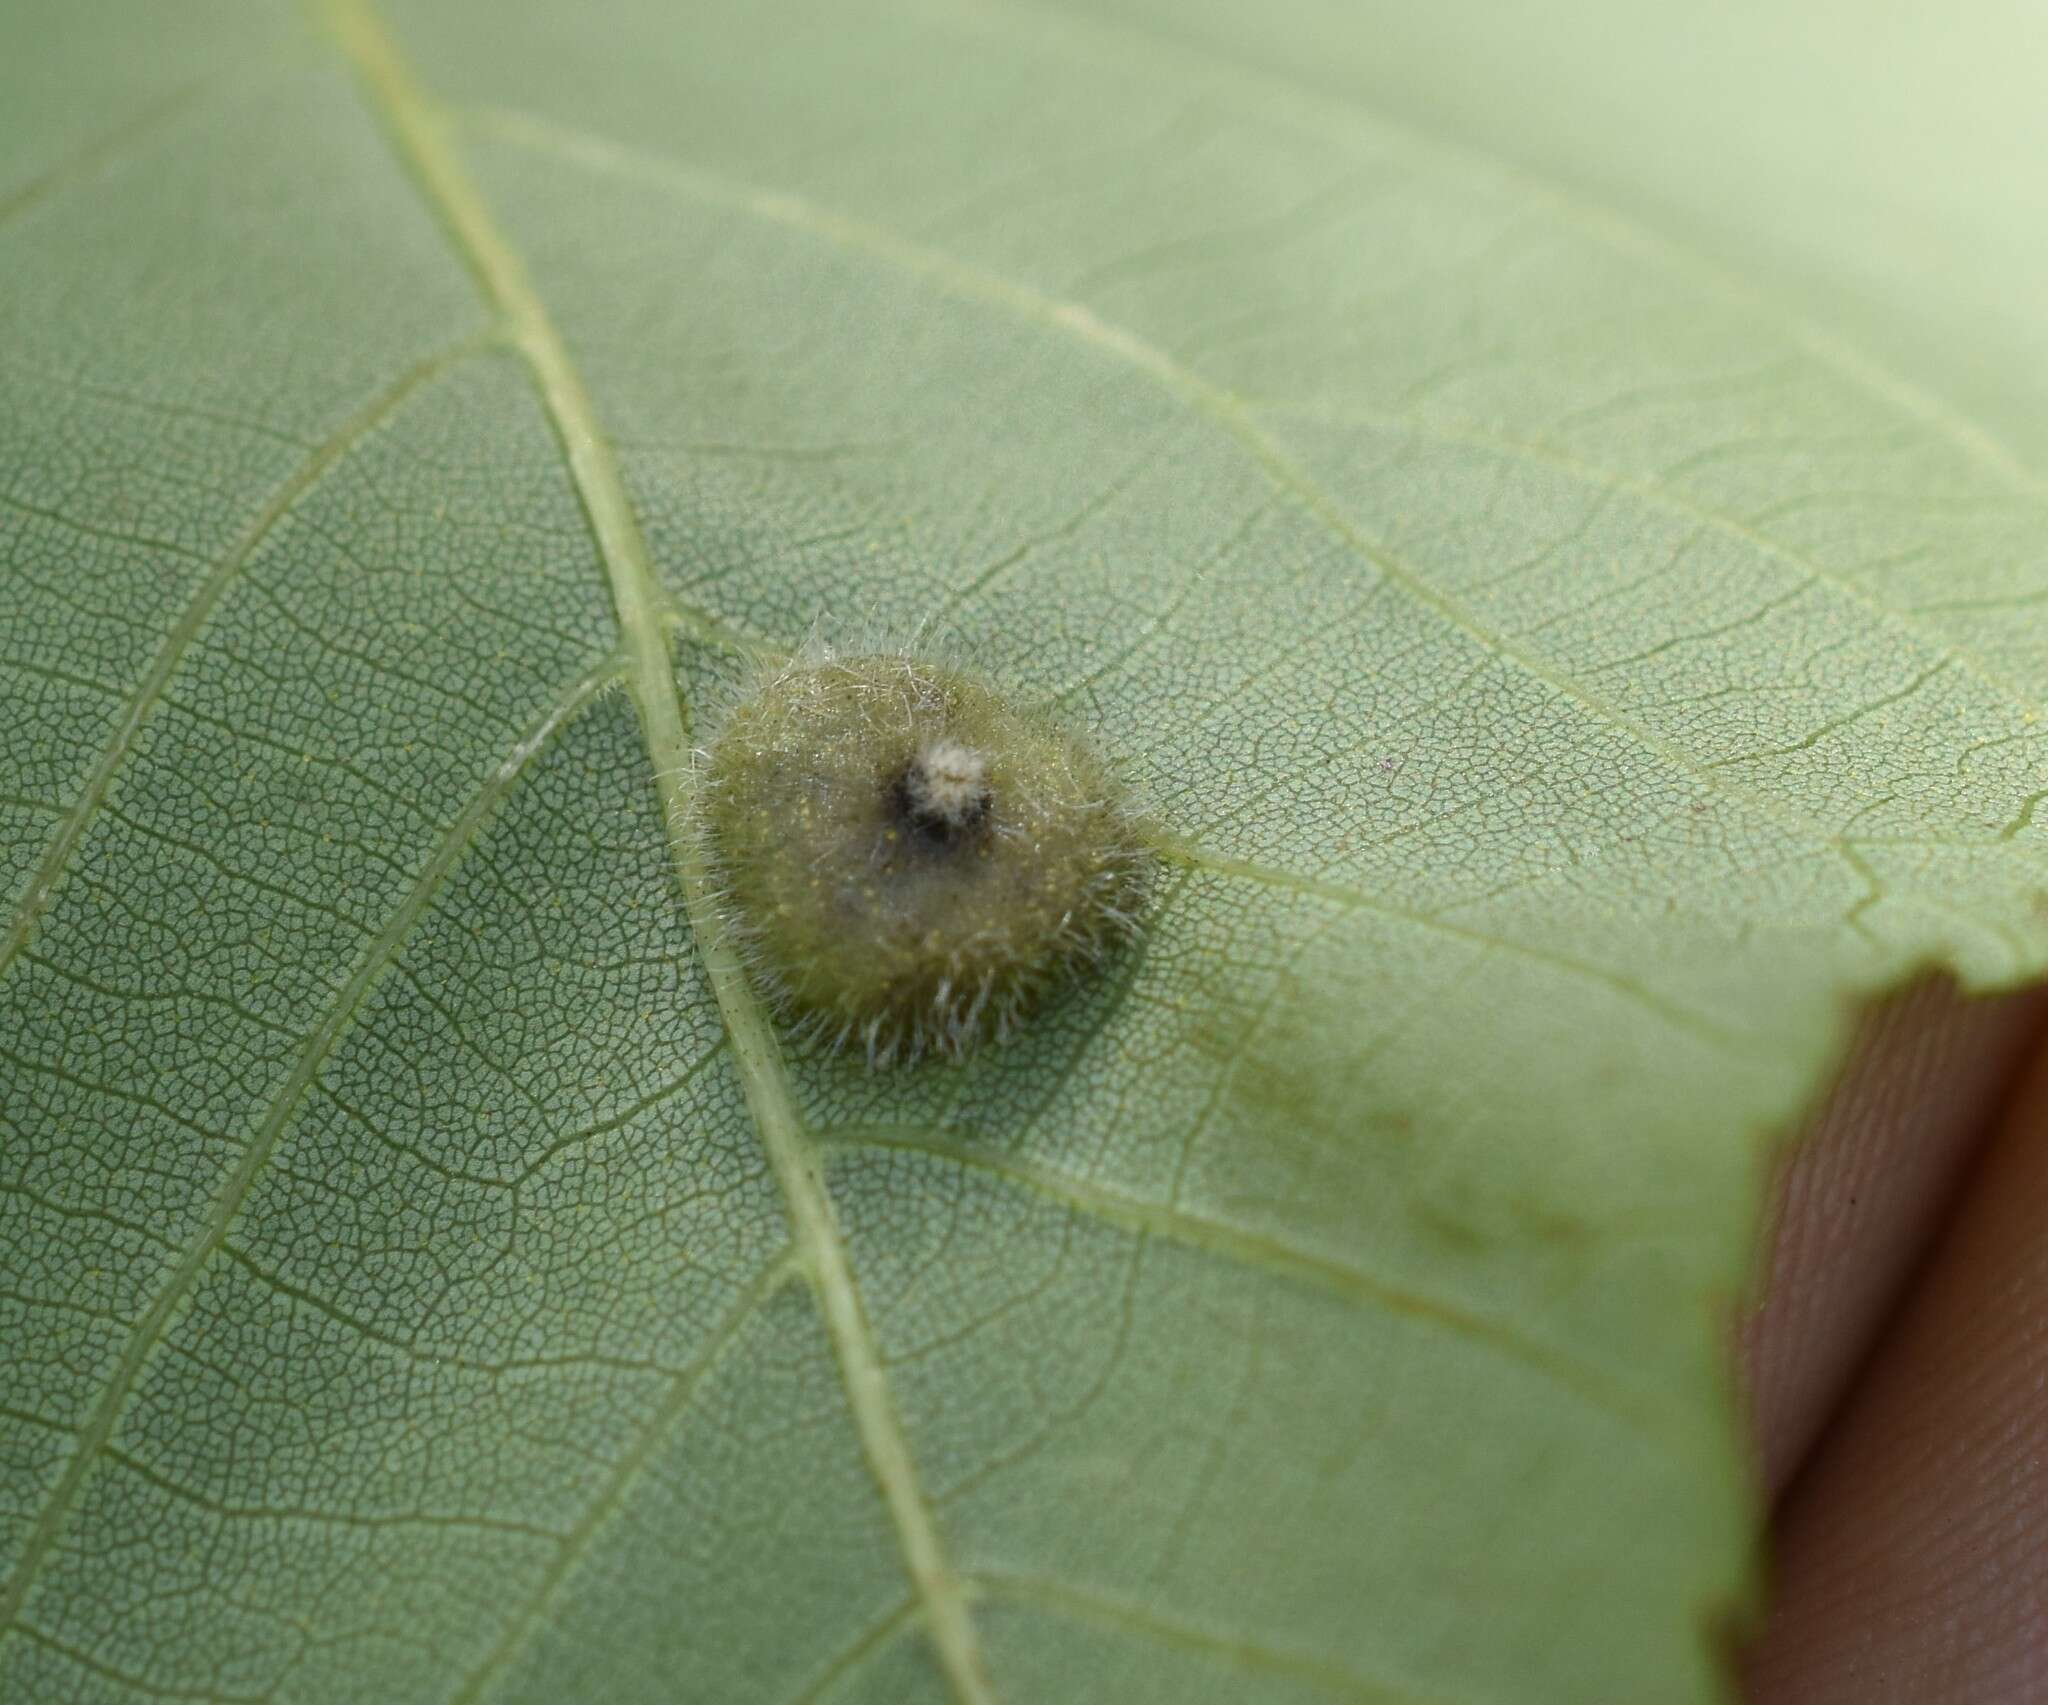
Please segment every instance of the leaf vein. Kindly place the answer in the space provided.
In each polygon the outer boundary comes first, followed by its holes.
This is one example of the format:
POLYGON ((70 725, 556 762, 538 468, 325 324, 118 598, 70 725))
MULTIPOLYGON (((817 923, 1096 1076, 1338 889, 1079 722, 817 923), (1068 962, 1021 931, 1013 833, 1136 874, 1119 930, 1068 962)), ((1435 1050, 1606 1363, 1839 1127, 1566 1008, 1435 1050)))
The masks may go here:
POLYGON ((1590 1409, 1649 1437, 1664 1431, 1658 1412, 1643 1397, 1599 1371, 1568 1360, 1549 1348, 1496 1322, 1446 1302, 1378 1280, 1352 1266, 1265 1233, 1244 1229, 1181 1207, 1150 1202, 988 1145, 915 1126, 850 1123, 820 1129, 814 1134, 828 1154, 866 1148, 910 1151, 991 1175, 1055 1201, 1071 1211, 1134 1234, 1190 1249, 1250 1270, 1273 1274, 1353 1303, 1374 1306, 1391 1315, 1438 1328, 1514 1360, 1585 1402, 1590 1409))
POLYGON ((32 874, 0 946, 0 977, 4 977, 26 944, 79 843, 186 652, 269 533, 348 451, 394 412, 416 390, 482 347, 485 340, 471 339, 432 354, 412 366, 350 418, 274 493, 230 552, 201 583, 128 698, 110 738, 71 808, 65 813, 32 874))
POLYGON ((364 998, 389 965, 490 814, 554 734, 616 677, 616 663, 608 658, 557 696, 514 749, 513 756, 493 771, 430 854, 419 875, 311 1031, 255 1131, 223 1181, 202 1224, 136 1325, 79 1433, 79 1442, 35 1519, 12 1572, 0 1586, 0 1642, 16 1625, 30 1588, 79 1499, 153 1350, 162 1342, 171 1319, 190 1296, 327 1057, 351 1023, 364 998))
POLYGON ((1084 1621, 1160 1645, 1186 1650, 1246 1673, 1283 1675, 1359 1705, 1448 1705, 1441 1695, 1425 1695, 1368 1681, 1332 1660, 1295 1653, 1237 1636, 1215 1634, 1120 1599, 1046 1579, 986 1571, 974 1577, 976 1587, 992 1599, 1003 1599, 1084 1621))
POLYGON ((692 1363, 673 1374, 669 1390, 569 1533, 561 1540, 555 1557, 490 1649, 452 1696, 451 1705, 472 1705, 529 1640, 556 1594, 610 1517, 623 1505, 628 1492, 672 1427, 687 1410, 704 1377, 710 1373, 745 1325, 798 1268, 791 1251, 771 1259, 742 1291, 692 1363))
POLYGON ((1051 0, 1003 0, 1002 8, 1097 37, 1149 44, 1210 68, 1225 70, 1248 86, 1284 95, 1289 113, 1299 122, 1305 98, 1341 117, 1350 133, 1363 113, 1380 129, 1450 156, 1466 168, 1513 187, 1611 252, 1648 260, 1726 302, 1762 316, 1789 341, 1867 393, 1915 417, 2012 486, 2036 495, 2048 494, 2048 481, 1990 432, 1831 331, 1786 308, 1755 285, 1615 208, 1577 196, 1566 186, 1493 153, 1405 121, 1350 92, 1338 94, 1303 77, 1268 67, 1250 67, 1192 34, 1147 20, 1143 23, 1089 17, 1051 0))
POLYGON ((992 1705, 994 1697, 961 1588, 922 1488, 822 1178, 802 1127, 780 1048, 733 946, 719 927, 716 903, 682 790, 693 763, 687 721, 668 650, 665 619, 674 606, 660 588, 614 457, 583 382, 528 275, 455 153, 443 123, 366 0, 326 0, 325 17, 393 138, 394 147, 484 293, 503 315, 555 428, 609 581, 620 633, 630 659, 629 680, 668 827, 684 907, 729 1037, 743 1093, 785 1201, 795 1246, 820 1307, 847 1394, 850 1412, 924 1610, 934 1652, 960 1705, 992 1705))
POLYGON ((1459 937, 1483 948, 1501 951, 1600 983, 1649 1010, 1677 1028, 1724 1048, 1739 1048, 1747 1043, 1743 1033, 1709 1014, 1674 1001, 1597 963, 1532 945, 1377 898, 1355 888, 1249 861, 1222 857, 1176 842, 1156 846, 1161 857, 1189 868, 1304 894, 1350 909, 1365 911, 1433 932, 1459 937))
POLYGON ((487 134, 569 160, 595 172, 651 182, 877 259, 962 297, 988 303, 1026 320, 1067 334, 1130 366, 1231 437, 1271 487, 1295 499, 1343 548, 1449 628, 1577 706, 1594 724, 1619 735, 1752 814, 1813 839, 1826 839, 1827 829, 1770 795, 1732 782, 1677 744, 1634 720, 1583 682, 1488 627, 1475 613, 1363 531, 1260 422, 1236 393, 1183 365, 1165 350, 1096 315, 1093 310, 908 241, 881 227, 824 208, 794 194, 766 190, 518 113, 491 110, 472 119, 487 134))

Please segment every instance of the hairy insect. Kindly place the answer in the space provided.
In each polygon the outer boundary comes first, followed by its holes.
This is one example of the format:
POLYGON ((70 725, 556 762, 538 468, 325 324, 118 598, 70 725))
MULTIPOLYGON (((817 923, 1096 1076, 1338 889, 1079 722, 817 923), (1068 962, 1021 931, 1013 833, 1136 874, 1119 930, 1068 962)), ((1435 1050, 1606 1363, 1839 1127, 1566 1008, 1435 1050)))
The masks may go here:
POLYGON ((989 687, 952 669, 888 654, 800 660, 769 676, 726 719, 707 757, 700 796, 703 827, 728 926, 742 946, 758 990, 806 1037, 863 1048, 871 1064, 883 1065, 1006 1039, 1049 994, 1088 972, 1135 932, 1150 884, 1151 858, 1119 800, 1115 778, 1083 742, 1040 713, 1011 705, 989 687))

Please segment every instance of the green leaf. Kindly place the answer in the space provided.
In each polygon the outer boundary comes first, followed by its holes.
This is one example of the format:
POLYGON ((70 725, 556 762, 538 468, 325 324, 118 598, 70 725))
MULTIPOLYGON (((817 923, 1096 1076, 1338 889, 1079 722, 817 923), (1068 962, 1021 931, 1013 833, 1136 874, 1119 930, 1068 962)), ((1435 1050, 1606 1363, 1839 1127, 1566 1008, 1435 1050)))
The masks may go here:
MULTIPOLYGON (((2039 430, 2044 365, 2037 268, 1941 269, 1983 230, 2039 257, 1997 117, 1938 107, 1896 192, 1824 120, 1868 108, 1870 81, 1824 74, 1827 7, 1732 7, 1689 83, 1675 14, 1579 0, 1519 79, 1515 31, 1469 48, 1457 8, 972 4, 330 4, 323 12, 26 0, 0 26, 0 669, 10 704, 0 779, 0 1695, 11 1700, 1448 1701, 1710 1700, 1754 1534, 1720 1333, 1746 1272, 1761 1155, 1822 1084, 1855 1001, 1934 964, 1988 988, 2048 964, 2040 706, 2048 657, 2039 430), (810 635, 907 643, 1068 708, 1141 789, 1170 867, 1143 947, 999 1052, 889 1075, 780 1047, 710 919, 686 798, 691 749, 750 668, 810 635), (1757 158, 1741 65, 1781 49, 1804 113, 1757 158), (1897 235, 1932 183, 1963 182, 1951 231, 1897 235)), ((1911 80, 1879 30, 1847 62, 1911 80)))

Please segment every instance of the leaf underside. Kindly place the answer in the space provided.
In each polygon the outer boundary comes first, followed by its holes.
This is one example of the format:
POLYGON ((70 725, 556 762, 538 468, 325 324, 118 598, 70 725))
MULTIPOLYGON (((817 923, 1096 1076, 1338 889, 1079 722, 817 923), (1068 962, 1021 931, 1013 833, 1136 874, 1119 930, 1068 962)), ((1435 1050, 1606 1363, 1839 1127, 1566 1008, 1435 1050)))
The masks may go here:
MULTIPOLYGON (((0 682, 0 1699, 818 1701, 1699 1701, 1719 1696, 1714 1631, 1742 1600, 1752 1526, 1720 1332, 1745 1276, 1763 1147, 1816 1093, 1856 1000, 1933 965, 1990 988, 2048 964, 2043 481, 1971 418, 1705 262, 1508 159, 1409 131, 1328 73, 1256 59, 1202 8, 1096 16, 1019 1, 505 7, 474 0, 289 9, 29 1, 0 24, 0 682), (809 638, 908 643, 1060 706, 1124 764, 1164 838, 1167 874, 1143 945, 1000 1052, 894 1075, 781 1048, 707 921, 683 795, 693 742, 755 665, 809 638)), ((1302 41, 1361 28, 1300 0, 1302 41)))

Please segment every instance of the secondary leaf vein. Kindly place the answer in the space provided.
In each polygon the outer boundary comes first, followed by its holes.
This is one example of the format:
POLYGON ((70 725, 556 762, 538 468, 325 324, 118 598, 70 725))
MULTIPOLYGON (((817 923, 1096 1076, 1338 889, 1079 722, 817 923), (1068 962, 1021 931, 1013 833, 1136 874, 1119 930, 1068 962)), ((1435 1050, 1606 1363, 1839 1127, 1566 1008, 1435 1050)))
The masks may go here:
POLYGON ((27 943, 65 868, 186 652, 270 532, 339 460, 422 386, 489 343, 488 337, 470 339, 422 358, 339 427, 272 496, 228 554, 200 584, 125 703, 110 738, 73 804, 61 819, 29 881, 0 946, 0 977, 5 975, 27 943))
POLYGON ((178 1309, 188 1298, 273 1153, 319 1069, 348 1028, 367 993, 396 956, 411 931, 487 819, 552 735, 617 677, 616 661, 608 658, 559 693, 508 758, 495 769, 434 848, 419 875, 311 1031, 255 1131, 217 1191, 206 1218, 138 1322, 79 1433, 79 1441, 39 1513, 10 1576, 0 1586, 0 1641, 15 1627, 26 1597, 112 1435, 134 1385, 178 1309))
POLYGON ((517 113, 495 111, 477 115, 479 128, 516 144, 545 151, 598 172, 665 184, 673 190, 874 257, 965 298, 987 303, 1076 338, 1138 371, 1229 436, 1274 489, 1293 498, 1346 550, 1415 603, 1486 652, 1576 704, 1592 723, 1620 735, 1750 813, 1808 838, 1825 841, 1829 830, 1770 795, 1728 780, 1672 741, 1625 714, 1617 704, 1484 623, 1472 610, 1366 534, 1234 392, 1185 366, 1167 351, 1096 314, 1092 309, 921 246, 875 225, 819 206, 794 194, 763 189, 517 113))
POLYGON ((1659 1417, 1638 1396, 1597 1371, 1570 1362, 1547 1347, 1449 1303, 1386 1283, 1332 1258, 1174 1206, 1148 1202, 1036 1162, 937 1131, 876 1124, 850 1124, 818 1131, 818 1139, 829 1147, 907 1150, 994 1176, 1058 1202, 1071 1211, 1136 1234, 1197 1251, 1435 1327, 1509 1357, 1582 1399, 1594 1410, 1650 1437, 1661 1431, 1659 1417))

